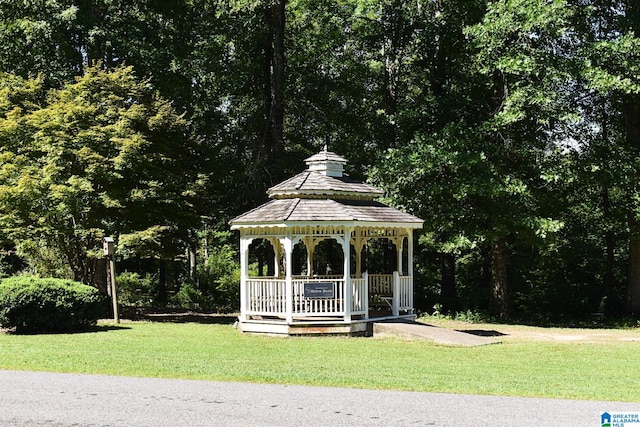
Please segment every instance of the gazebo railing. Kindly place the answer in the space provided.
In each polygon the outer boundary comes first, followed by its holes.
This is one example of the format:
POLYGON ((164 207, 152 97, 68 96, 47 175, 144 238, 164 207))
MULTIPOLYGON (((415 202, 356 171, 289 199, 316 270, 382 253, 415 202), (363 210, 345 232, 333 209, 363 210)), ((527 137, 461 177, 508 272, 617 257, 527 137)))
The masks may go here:
POLYGON ((368 301, 367 282, 367 278, 352 278, 351 281, 352 289, 351 314, 356 315, 366 314, 368 311, 368 301))
POLYGON ((399 276, 396 278, 398 285, 397 295, 398 303, 398 310, 404 310, 408 311, 413 310, 413 278, 410 276, 399 276))
POLYGON ((246 280, 248 293, 247 298, 247 314, 270 315, 284 315, 286 312, 286 281, 281 278, 251 278, 246 280))
MULTIPOLYGON (((323 276, 317 277, 295 276, 292 281, 292 315, 300 317, 342 316, 349 315, 365 315, 369 311, 369 298, 382 296, 387 300, 392 311, 396 314, 401 310, 413 310, 413 278, 409 276, 401 276, 397 273, 390 275, 369 275, 365 273, 362 278, 351 277, 351 306, 348 314, 345 305, 345 284, 343 276, 323 276), (309 283, 332 283, 333 291, 331 297, 310 298, 304 296, 304 286, 309 283)), ((285 317, 287 313, 287 305, 286 280, 281 277, 246 278, 246 287, 247 291, 246 300, 247 314, 254 315, 285 317)))
POLYGON ((368 274, 369 288, 369 292, 372 294, 386 294, 391 295, 393 292, 393 275, 385 274, 368 274))

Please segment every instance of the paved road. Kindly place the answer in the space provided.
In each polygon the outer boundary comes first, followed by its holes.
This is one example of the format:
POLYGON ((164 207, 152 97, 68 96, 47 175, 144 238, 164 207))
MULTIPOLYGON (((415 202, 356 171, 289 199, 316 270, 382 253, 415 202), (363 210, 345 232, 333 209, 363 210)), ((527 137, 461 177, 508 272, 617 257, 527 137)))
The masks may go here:
POLYGON ((90 375, 0 371, 0 426, 262 426, 306 425, 311 426, 569 426, 600 426, 600 412, 640 412, 640 403, 591 402, 548 399, 533 399, 427 393, 381 391, 312 387, 117 377, 90 375))

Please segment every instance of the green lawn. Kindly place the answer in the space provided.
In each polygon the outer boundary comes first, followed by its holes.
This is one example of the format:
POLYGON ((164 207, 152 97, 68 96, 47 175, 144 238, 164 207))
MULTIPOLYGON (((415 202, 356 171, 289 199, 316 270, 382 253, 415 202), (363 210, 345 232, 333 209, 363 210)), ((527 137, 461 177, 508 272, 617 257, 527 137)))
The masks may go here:
POLYGON ((385 338, 306 337, 284 338, 241 334, 228 325, 135 322, 122 324, 118 329, 103 323, 98 332, 73 334, 25 335, 0 334, 0 369, 7 369, 89 373, 116 375, 291 384, 422 391, 623 401, 640 401, 640 385, 638 370, 640 363, 640 342, 586 343, 559 343, 518 341, 473 348, 443 347, 427 342, 385 338))

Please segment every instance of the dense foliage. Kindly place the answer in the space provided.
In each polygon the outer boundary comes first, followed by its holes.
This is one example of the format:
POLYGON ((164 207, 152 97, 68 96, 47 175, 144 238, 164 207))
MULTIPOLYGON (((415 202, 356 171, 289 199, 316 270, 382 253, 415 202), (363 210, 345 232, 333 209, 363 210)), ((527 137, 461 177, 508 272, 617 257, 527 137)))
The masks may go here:
POLYGON ((66 332, 78 330, 94 325, 100 317, 104 315, 106 306, 104 296, 100 295, 96 288, 80 283, 62 279, 46 279, 24 276, 4 279, 0 284, 0 326, 7 328, 15 328, 17 333, 52 332, 66 332))
POLYGON ((640 315, 640 28, 640 6, 633 0, 446 0, 428 3, 421 0, 186 0, 174 1, 52 0, 45 3, 0 0, 0 231, 0 241, 6 253, 0 275, 20 269, 19 255, 32 271, 95 283, 103 275, 98 253, 101 237, 112 234, 118 242, 119 272, 125 272, 134 304, 176 304, 202 309, 229 306, 234 297, 234 239, 223 233, 230 218, 265 201, 267 187, 301 170, 303 159, 325 145, 349 159, 348 172, 386 189, 387 201, 425 219, 415 256, 419 309, 476 310, 533 319, 589 317, 592 312, 640 315))

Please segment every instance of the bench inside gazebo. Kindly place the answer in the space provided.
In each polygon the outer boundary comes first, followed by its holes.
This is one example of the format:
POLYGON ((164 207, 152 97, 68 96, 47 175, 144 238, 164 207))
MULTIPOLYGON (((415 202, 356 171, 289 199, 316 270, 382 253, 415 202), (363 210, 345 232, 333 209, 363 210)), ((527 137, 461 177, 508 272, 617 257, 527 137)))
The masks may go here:
POLYGON ((231 220, 231 229, 240 231, 241 276, 239 329, 245 332, 280 334, 365 334, 371 321, 384 319, 414 318, 413 295, 413 231, 422 227, 423 220, 375 201, 384 193, 368 184, 352 179, 342 172, 347 160, 326 149, 306 160, 307 170, 269 189, 269 202, 231 220), (369 274, 369 266, 374 264, 376 254, 369 254, 368 246, 392 247, 393 271, 385 271, 381 274, 369 274), (258 250, 258 243, 263 247, 268 244, 273 255, 268 276, 260 275, 263 268, 250 270, 250 256, 258 250))

